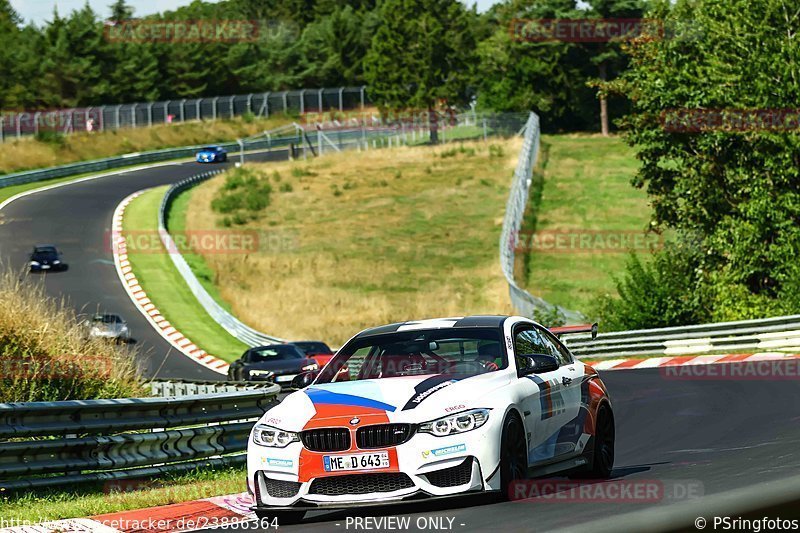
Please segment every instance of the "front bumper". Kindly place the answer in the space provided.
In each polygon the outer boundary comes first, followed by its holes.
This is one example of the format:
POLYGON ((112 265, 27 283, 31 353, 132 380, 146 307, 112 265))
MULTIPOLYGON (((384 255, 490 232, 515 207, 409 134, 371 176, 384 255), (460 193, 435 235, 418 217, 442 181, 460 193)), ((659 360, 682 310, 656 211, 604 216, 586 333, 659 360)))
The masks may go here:
POLYGON ((455 496, 473 492, 499 490, 499 444, 493 426, 482 430, 446 437, 436 437, 426 434, 416 434, 407 442, 397 446, 374 451, 388 450, 390 457, 395 456, 390 468, 352 472, 346 471, 334 473, 326 472, 318 465, 323 463, 322 456, 366 452, 367 450, 352 449, 346 452, 310 452, 299 442, 282 449, 268 448, 251 444, 248 450, 248 491, 253 495, 256 509, 338 508, 399 502, 410 499, 455 496))

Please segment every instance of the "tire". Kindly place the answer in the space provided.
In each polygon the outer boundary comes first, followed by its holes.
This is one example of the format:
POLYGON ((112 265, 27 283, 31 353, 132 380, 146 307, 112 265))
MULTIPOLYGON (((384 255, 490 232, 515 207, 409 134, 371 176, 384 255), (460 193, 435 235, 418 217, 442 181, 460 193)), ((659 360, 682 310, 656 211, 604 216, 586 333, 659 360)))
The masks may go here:
POLYGON ((272 520, 277 519, 278 526, 297 524, 301 522, 305 515, 306 511, 276 511, 260 510, 256 509, 255 513, 258 519, 268 521, 263 525, 268 529, 272 524, 272 520))
POLYGON ((614 460, 615 436, 615 431, 613 414, 611 410, 607 405, 604 404, 599 407, 597 416, 591 468, 587 473, 589 478, 596 479, 609 479, 612 473, 614 460))
POLYGON ((501 440, 500 463, 501 495, 504 500, 510 500, 512 495, 512 487, 516 481, 527 479, 527 445, 524 428, 522 422, 516 413, 511 413, 504 422, 501 440))

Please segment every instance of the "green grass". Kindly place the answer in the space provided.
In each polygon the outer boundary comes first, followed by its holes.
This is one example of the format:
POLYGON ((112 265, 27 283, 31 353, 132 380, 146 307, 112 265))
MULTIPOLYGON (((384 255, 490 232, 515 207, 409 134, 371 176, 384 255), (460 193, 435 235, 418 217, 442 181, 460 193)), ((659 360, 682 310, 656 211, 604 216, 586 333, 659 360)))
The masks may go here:
MULTIPOLYGON (((163 249, 138 251, 129 246, 128 255, 134 272, 145 292, 162 314, 172 325, 203 350, 228 361, 236 359, 248 347, 229 334, 204 311, 174 266, 170 257, 163 249)), ((147 191, 127 206, 124 218, 124 233, 157 235, 157 213, 167 185, 147 191)))
MULTIPOLYGON (((607 239, 622 236, 644 235, 651 212, 645 191, 632 187, 631 180, 639 166, 633 151, 621 138, 569 134, 565 135, 544 135, 542 141, 543 167, 538 169, 543 179, 540 191, 534 186, 532 195, 542 195, 534 212, 526 215, 526 228, 534 225, 539 234, 548 236, 557 231, 581 238, 598 236, 607 239)), ((574 310, 589 312, 596 297, 604 293, 615 291, 614 277, 624 271, 628 255, 627 247, 616 248, 612 251, 601 251, 594 243, 587 246, 569 244, 556 251, 534 248, 524 262, 524 283, 530 292, 552 303, 574 310)), ((634 245, 635 253, 648 253, 644 246, 634 245)))
MULTIPOLYGON (((201 284, 215 301, 227 311, 231 311, 230 305, 222 298, 216 285, 214 282, 215 274, 202 256, 196 253, 188 252, 182 252, 184 258, 201 284)), ((174 199, 167 218, 167 226, 169 231, 174 234, 178 233, 182 233, 186 231, 186 214, 189 207, 194 189, 190 188, 182 192, 174 199)))
POLYGON ((192 473, 167 475, 152 481, 94 483, 64 490, 50 489, 6 495, 0 495, 0 517, 8 521, 12 519, 39 522, 50 520, 87 517, 96 515, 165 505, 215 496, 244 492, 246 473, 242 467, 213 470, 198 470, 192 473))

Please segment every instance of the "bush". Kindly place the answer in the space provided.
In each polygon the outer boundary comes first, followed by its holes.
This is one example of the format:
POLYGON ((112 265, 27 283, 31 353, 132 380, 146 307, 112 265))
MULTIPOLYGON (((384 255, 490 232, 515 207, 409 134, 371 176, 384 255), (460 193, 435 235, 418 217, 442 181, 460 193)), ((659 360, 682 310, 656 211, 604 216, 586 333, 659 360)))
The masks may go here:
POLYGON ((42 284, 31 280, 22 282, 12 271, 4 271, 0 277, 0 402, 46 401, 130 397, 142 396, 146 394, 137 376, 133 355, 129 349, 97 339, 87 340, 87 330, 78 321, 73 312, 45 295, 42 284))
POLYGON ((246 223, 253 218, 255 214, 265 209, 270 203, 272 188, 267 178, 261 178, 246 168, 237 168, 229 172, 216 197, 211 200, 211 209, 219 214, 234 215, 230 217, 224 217, 218 222, 225 227, 229 227, 231 223, 240 225, 246 223), (243 211, 249 211, 250 215, 243 213, 243 211))

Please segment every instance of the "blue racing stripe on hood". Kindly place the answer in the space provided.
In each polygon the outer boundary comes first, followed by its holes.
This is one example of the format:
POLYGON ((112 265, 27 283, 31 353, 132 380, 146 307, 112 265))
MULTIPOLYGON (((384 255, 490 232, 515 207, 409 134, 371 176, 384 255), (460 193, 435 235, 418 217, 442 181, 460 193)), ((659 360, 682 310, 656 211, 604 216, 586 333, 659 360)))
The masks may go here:
POLYGON ((397 409, 393 406, 386 403, 364 397, 333 392, 327 390, 310 388, 311 389, 304 391, 315 405, 320 404, 327 404, 344 405, 371 408, 392 412, 397 409))

